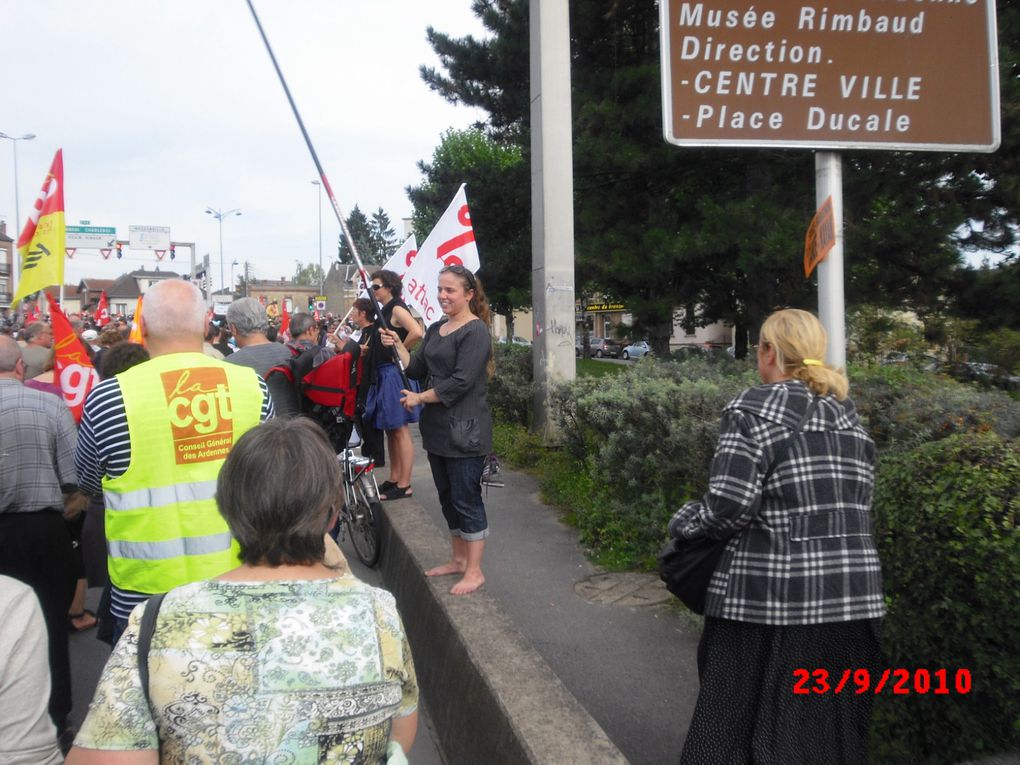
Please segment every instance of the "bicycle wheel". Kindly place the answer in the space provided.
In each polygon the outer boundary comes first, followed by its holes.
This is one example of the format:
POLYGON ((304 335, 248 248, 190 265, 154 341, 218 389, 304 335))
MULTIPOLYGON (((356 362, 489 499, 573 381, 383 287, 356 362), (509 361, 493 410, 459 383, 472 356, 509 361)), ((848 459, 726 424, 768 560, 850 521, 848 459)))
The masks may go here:
POLYGON ((354 549, 360 561, 367 566, 374 567, 378 561, 381 550, 380 516, 382 511, 381 504, 377 501, 368 501, 360 485, 355 485, 353 494, 355 499, 353 507, 348 507, 348 512, 343 515, 354 549))

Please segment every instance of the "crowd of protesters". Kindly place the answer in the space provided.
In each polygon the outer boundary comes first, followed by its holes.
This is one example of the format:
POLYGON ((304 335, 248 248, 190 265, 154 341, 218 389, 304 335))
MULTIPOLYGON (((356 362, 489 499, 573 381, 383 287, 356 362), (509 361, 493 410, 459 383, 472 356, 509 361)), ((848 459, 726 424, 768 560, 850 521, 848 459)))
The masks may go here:
MULTIPOLYGON (((424 332, 402 301, 398 275, 380 270, 371 276, 372 299, 357 299, 348 319, 300 312, 281 317, 250 297, 235 301, 223 316, 209 316, 199 289, 180 279, 151 286, 135 327, 144 344, 129 343, 130 323, 122 316, 99 329, 89 317, 70 315, 70 325, 103 378, 86 397, 78 427, 53 378, 53 330, 45 320, 18 324, 4 316, 0 334, 0 659, 0 763, 58 763, 69 748, 68 764, 191 761, 405 763, 417 726, 418 683, 394 597, 354 579, 328 531, 337 523, 341 477, 331 433, 309 418, 296 387, 271 386, 276 368, 300 356, 314 367, 348 352, 363 359, 356 418, 368 451, 382 464, 389 446, 390 479, 380 487, 383 500, 409 498, 412 451, 408 424, 417 420, 451 541, 450 559, 424 572, 428 577, 458 577, 448 592, 463 596, 484 586, 482 560, 489 529, 480 485, 493 440, 485 389, 494 369, 488 307, 479 277, 458 264, 440 270, 437 298, 445 317, 424 332), (72 698, 67 632, 94 628, 97 616, 84 609, 85 584, 103 587, 98 636, 115 645, 78 738, 67 722, 72 698), (47 705, 37 691, 49 680, 47 705)), ((877 668, 881 661, 880 630, 885 608, 870 519, 875 445, 858 420, 844 373, 825 364, 826 332, 813 314, 788 308, 775 313, 761 326, 757 360, 761 382, 726 405, 707 494, 679 508, 667 530, 700 567, 706 546, 716 551, 702 581, 703 634, 698 651, 699 695, 680 762, 860 762, 866 760, 871 697, 844 695, 823 706, 790 693, 796 666, 877 668)))
POLYGON ((19 623, 0 630, 0 651, 19 660, 0 669, 0 708, 20 713, 0 715, 0 762, 58 762, 78 736, 67 762, 107 762, 115 750, 120 762, 155 762, 162 753, 202 748, 208 757, 245 750, 254 762, 288 750, 308 714, 322 718, 310 746, 319 753, 363 752, 371 762, 401 763, 416 731, 417 689, 409 652, 392 596, 355 580, 327 530, 337 522, 338 464, 322 429, 298 414, 294 389, 271 392, 265 378, 269 369, 304 351, 325 359, 344 347, 359 353, 373 343, 371 330, 330 315, 290 314, 287 332, 254 298, 235 301, 223 316, 209 316, 200 292, 186 280, 166 280, 150 287, 140 317, 114 316, 101 328, 91 316, 70 314, 67 319, 100 377, 85 399, 78 426, 54 377, 54 335, 47 316, 0 318, 0 614, 15 614, 19 623), (240 742, 227 736, 209 740, 198 730, 212 719, 234 719, 223 709, 192 719, 199 728, 182 727, 176 712, 195 688, 172 685, 173 674, 159 671, 174 640, 186 641, 194 661, 219 662, 222 642, 242 635, 252 642, 251 671, 279 674, 281 690, 270 700, 259 687, 215 689, 224 703, 243 710, 265 703, 266 734, 240 742), (70 727, 71 687, 68 633, 97 627, 97 636, 115 647, 81 732, 70 727), (319 644, 312 665, 303 650, 300 663, 271 649, 278 619, 314 606, 339 626, 320 635, 295 634, 299 645, 319 644), (157 620, 148 685, 137 673, 142 605, 170 592, 157 620), (311 692, 321 699, 318 706, 290 718, 280 712, 311 692), (37 697, 41 678, 49 678, 48 705, 24 704, 26 688, 37 697), (139 716, 138 684, 153 691, 151 718, 139 716), (86 585, 103 588, 97 614, 83 608, 86 585), (328 658, 361 657, 349 683, 336 679, 348 670, 328 658), (250 593, 260 608, 239 608, 237 599, 250 593), (35 652, 21 644, 28 629, 34 630, 35 652), (281 406, 279 425, 261 432, 277 414, 274 396, 281 406), (316 677, 329 678, 329 688, 318 687, 316 677), (208 651, 196 647, 208 637, 208 651))

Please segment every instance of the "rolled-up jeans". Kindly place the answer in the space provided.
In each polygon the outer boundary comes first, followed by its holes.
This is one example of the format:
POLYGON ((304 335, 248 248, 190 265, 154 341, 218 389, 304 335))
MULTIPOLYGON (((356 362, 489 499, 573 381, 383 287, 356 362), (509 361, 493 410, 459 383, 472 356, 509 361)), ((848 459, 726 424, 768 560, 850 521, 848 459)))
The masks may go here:
POLYGON ((489 533, 480 482, 485 460, 484 456, 459 458, 455 457, 445 457, 429 453, 428 457, 444 517, 447 522, 451 535, 460 537, 466 541, 477 541, 485 539, 489 533))

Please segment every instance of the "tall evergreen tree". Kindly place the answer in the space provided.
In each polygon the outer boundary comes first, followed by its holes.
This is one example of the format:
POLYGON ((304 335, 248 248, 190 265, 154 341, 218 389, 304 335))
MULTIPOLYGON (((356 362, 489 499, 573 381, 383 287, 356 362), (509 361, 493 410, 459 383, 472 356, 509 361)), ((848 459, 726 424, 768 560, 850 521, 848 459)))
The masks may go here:
MULTIPOLYGON (((623 300, 660 353, 668 343, 675 306, 701 307, 700 321, 733 321, 741 338, 778 304, 814 305, 815 289, 802 272, 803 236, 815 208, 813 158, 809 151, 682 149, 662 141, 658 19, 656 5, 645 0, 571 0, 571 19, 577 255, 575 282, 599 285, 609 296, 623 300)), ((846 276, 848 297, 933 315, 947 308, 961 268, 960 250, 1006 249, 1014 240, 1020 209, 1020 140, 1020 12, 1007 0, 998 0, 1003 109, 1003 147, 993 155, 922 153, 862 152, 845 154, 846 276)), ((482 107, 490 114, 486 129, 499 138, 516 141, 527 161, 528 80, 528 6, 526 0, 476 0, 472 5, 491 37, 455 39, 430 29, 429 38, 445 70, 421 69, 424 80, 449 101, 482 107)), ((522 175, 518 194, 523 196, 529 180, 522 175)))
MULTIPOLYGON (((382 263, 375 254, 372 243, 372 228, 369 220, 356 204, 346 218, 345 222, 357 249, 360 258, 365 265, 378 265, 382 263)), ((341 263, 349 264, 354 262, 346 239, 341 232, 339 239, 338 258, 341 263)))
POLYGON ((390 218, 380 206, 371 216, 370 224, 370 245, 375 263, 385 263, 397 248, 397 238, 396 233, 392 227, 390 218))

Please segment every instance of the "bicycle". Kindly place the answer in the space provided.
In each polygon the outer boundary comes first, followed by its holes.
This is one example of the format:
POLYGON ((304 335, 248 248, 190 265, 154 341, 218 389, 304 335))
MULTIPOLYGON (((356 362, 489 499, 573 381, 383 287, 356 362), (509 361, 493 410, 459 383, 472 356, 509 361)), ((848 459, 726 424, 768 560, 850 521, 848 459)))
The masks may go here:
POLYGON ((345 449, 336 456, 341 465, 344 499, 336 529, 337 536, 342 536, 342 529, 346 529, 358 558, 367 566, 374 567, 378 562, 381 551, 381 540, 380 519, 382 511, 378 489, 374 474, 374 458, 354 455, 353 449, 360 445, 360 437, 355 428, 345 449))

